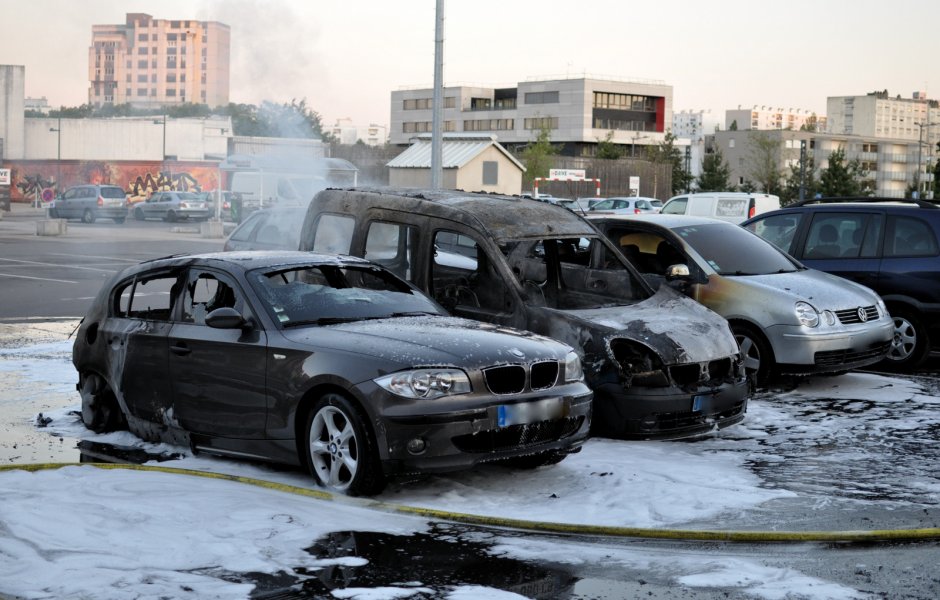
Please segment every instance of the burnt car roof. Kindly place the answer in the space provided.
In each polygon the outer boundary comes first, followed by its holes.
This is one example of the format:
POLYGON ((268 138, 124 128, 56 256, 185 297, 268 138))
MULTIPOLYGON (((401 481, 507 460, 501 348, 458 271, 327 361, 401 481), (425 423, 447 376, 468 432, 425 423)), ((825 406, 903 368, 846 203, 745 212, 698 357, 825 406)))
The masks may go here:
POLYGON ((562 206, 519 196, 466 192, 456 190, 436 190, 405 188, 360 188, 331 188, 319 193, 316 197, 325 199, 336 193, 345 195, 382 196, 386 199, 395 198, 400 202, 403 210, 450 218, 486 229, 490 235, 498 241, 532 237, 548 237, 570 235, 598 235, 593 227, 572 211, 562 206), (479 217, 485 213, 485 221, 479 217))
POLYGON ((211 264, 235 266, 241 270, 246 271, 257 268, 266 268, 275 266, 297 264, 334 264, 373 265, 368 260, 350 256, 299 251, 271 250, 253 250, 249 251, 216 252, 210 253, 177 255, 145 261, 126 270, 129 271, 137 270, 142 271, 165 266, 171 267, 196 263, 211 264))

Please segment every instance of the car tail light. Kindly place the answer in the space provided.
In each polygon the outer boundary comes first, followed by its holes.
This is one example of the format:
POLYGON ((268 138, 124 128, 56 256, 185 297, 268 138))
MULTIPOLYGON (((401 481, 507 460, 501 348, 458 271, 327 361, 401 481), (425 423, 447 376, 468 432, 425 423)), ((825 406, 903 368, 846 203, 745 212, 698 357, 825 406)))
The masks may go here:
POLYGON ((99 195, 97 199, 97 206, 102 207, 104 206, 104 201, 103 197, 99 195))
POLYGON ((180 208, 182 209, 186 209, 189 208, 189 204, 186 202, 181 202, 180 204, 180 208))
POLYGON ((641 214, 642 211, 638 208, 635 208, 634 211, 635 214, 641 214))
POLYGON ((748 218, 751 218, 755 216, 756 212, 756 208, 753 198, 750 202, 748 213, 748 218))

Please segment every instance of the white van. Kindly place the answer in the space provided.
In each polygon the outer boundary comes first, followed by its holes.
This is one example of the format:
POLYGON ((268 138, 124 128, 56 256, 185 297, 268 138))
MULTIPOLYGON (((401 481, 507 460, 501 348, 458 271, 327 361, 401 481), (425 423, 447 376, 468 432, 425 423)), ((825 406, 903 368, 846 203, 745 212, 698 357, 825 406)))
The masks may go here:
POLYGON ((676 196, 667 201, 662 208, 661 214, 683 214, 715 218, 738 224, 758 214, 780 208, 779 196, 760 193, 734 192, 704 192, 676 196))

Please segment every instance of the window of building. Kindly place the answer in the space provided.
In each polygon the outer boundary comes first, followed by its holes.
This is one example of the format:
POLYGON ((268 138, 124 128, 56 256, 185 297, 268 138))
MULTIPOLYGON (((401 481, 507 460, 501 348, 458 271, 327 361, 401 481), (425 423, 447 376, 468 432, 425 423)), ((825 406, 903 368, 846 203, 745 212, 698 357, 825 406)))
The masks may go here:
POLYGON ((148 90, 145 88, 138 88, 137 91, 137 96, 140 97, 144 97, 148 95, 148 90))
POLYGON ((126 76, 126 82, 130 83, 132 80, 132 75, 129 73, 127 73, 126 76))
POLYGON ((152 73, 151 78, 151 83, 156 83, 157 81, 157 75, 156 73, 152 73))
POLYGON ((167 47, 166 51, 167 55, 176 55, 178 50, 174 47, 167 47))
POLYGON ((142 60, 138 61, 138 68, 142 69, 146 69, 148 66, 148 61, 146 60, 142 60))
POLYGON ((559 103, 559 91, 546 91, 544 92, 527 92, 524 96, 524 104, 540 104, 559 103))
POLYGON ((452 96, 450 97, 445 97, 444 100, 444 108, 447 109, 452 109, 456 107, 456 98, 452 96))
POLYGON ((167 88, 166 92, 166 96, 169 97, 175 97, 177 94, 177 90, 174 88, 167 88))
POLYGON ((174 43, 177 39, 177 34, 175 33, 167 33, 166 36, 167 41, 174 41, 174 43))
POLYGON ((168 73, 166 76, 166 82, 171 83, 175 83, 176 81, 176 74, 174 73, 168 73))
POLYGON ((148 41, 149 37, 149 34, 145 33, 139 33, 137 37, 138 41, 148 41))
POLYGON ((141 55, 147 55, 149 51, 149 48, 144 46, 140 46, 139 48, 138 46, 138 54, 141 55))
POLYGON ((527 130, 540 130, 544 128, 553 129, 558 129, 559 121, 558 117, 537 117, 535 118, 526 118, 524 121, 524 128, 527 130))
POLYGON ((149 80, 147 74, 138 74, 137 81, 139 83, 145 83, 149 80))
POLYGON ((133 61, 129 59, 126 62, 126 67, 127 69, 131 69, 132 67, 133 61))
POLYGON ((174 57, 169 57, 167 58, 167 62, 166 64, 167 68, 176 68, 177 64, 176 58, 174 57))
POLYGON ((498 162, 494 161, 483 161, 483 174, 482 181, 483 185, 492 185, 494 186, 498 184, 498 162))
POLYGON ((489 98, 471 98, 470 107, 471 110, 490 110, 492 107, 492 100, 489 98))

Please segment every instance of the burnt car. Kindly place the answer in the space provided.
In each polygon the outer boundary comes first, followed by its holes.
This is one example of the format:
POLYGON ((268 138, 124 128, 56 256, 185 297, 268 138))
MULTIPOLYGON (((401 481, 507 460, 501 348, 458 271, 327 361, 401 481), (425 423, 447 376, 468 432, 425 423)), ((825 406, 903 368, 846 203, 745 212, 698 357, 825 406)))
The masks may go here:
POLYGON ((626 260, 617 248, 580 216, 563 207, 522 197, 411 189, 357 188, 323 190, 310 204, 301 234, 300 250, 326 251, 363 257, 378 262, 419 287, 456 316, 533 331, 562 341, 580 352, 587 382, 594 392, 593 434, 616 438, 661 438, 699 435, 741 421, 747 408, 748 387, 739 349, 725 319, 667 286, 654 290, 626 260))
POLYGON ((181 256, 149 261, 122 271, 100 291, 79 329, 73 348, 73 363, 78 372, 84 425, 97 432, 126 428, 143 439, 186 445, 197 451, 306 466, 322 487, 352 495, 376 494, 395 474, 462 469, 493 460, 524 468, 556 463, 579 449, 589 433, 593 395, 584 382, 579 357, 568 345, 534 334, 452 317, 418 289, 379 266, 357 258, 316 255, 311 253, 257 251, 181 256))

